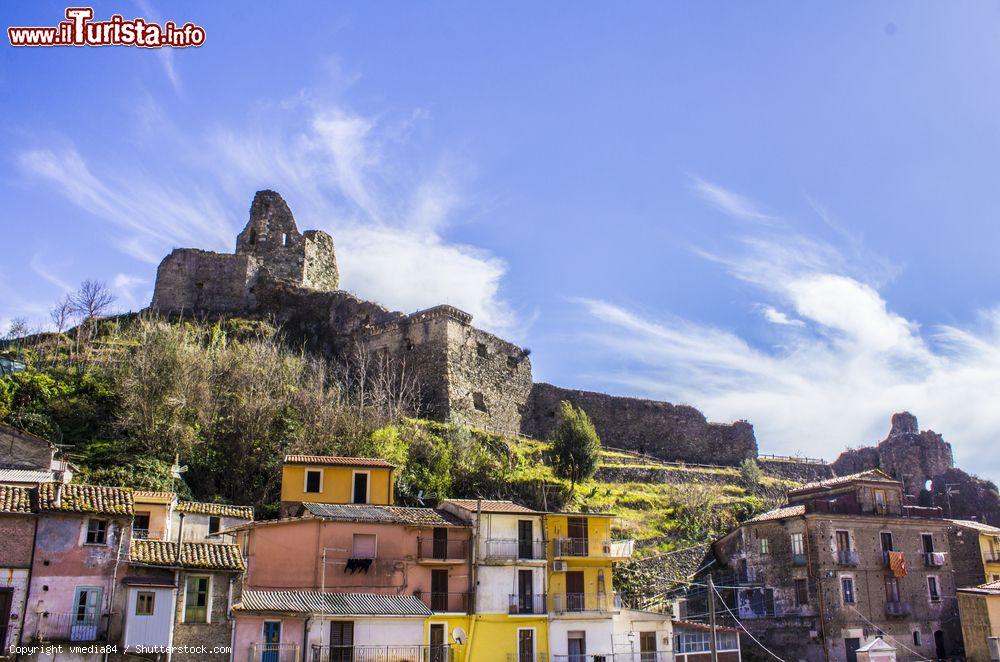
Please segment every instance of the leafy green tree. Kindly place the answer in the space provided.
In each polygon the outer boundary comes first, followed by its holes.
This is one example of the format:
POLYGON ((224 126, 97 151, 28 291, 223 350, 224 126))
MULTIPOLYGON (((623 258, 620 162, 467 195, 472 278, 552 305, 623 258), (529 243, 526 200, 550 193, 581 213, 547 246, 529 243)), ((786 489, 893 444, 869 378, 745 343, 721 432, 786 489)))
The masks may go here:
POLYGON ((754 458, 745 458, 741 463, 739 467, 740 481, 743 487, 752 494, 756 494, 761 490, 764 474, 762 470, 754 458))
POLYGON ((571 480, 571 488, 575 489, 576 484, 593 476, 597 469, 601 443, 595 428, 585 411, 581 408, 575 407, 567 401, 561 401, 559 408, 559 422, 550 435, 554 460, 554 468, 556 475, 571 480))

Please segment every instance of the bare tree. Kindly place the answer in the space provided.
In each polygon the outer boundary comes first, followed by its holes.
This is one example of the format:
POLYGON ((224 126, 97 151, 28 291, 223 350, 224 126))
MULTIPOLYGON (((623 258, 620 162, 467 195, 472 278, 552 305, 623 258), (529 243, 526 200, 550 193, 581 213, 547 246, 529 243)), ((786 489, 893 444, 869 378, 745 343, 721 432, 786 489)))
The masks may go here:
POLYGON ((50 319, 56 328, 57 334, 62 334, 66 329, 73 314, 73 304, 69 295, 66 295, 56 304, 50 309, 50 319))
POLYGON ((11 341, 22 338, 30 334, 30 330, 27 319, 22 317, 16 317, 11 320, 4 338, 7 340, 11 341))
POLYGON ((69 296, 70 310, 74 315, 78 315, 85 321, 90 321, 105 315, 110 309, 116 298, 104 282, 89 279, 84 281, 76 292, 69 296))

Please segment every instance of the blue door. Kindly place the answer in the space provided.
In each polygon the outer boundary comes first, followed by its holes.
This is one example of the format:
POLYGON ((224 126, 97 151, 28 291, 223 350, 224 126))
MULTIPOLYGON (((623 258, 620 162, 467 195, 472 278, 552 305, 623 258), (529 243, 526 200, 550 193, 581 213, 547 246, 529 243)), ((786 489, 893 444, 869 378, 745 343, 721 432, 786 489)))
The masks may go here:
POLYGON ((281 621, 265 621, 263 627, 263 645, 261 655, 261 662, 279 662, 280 652, 280 647, 281 621))

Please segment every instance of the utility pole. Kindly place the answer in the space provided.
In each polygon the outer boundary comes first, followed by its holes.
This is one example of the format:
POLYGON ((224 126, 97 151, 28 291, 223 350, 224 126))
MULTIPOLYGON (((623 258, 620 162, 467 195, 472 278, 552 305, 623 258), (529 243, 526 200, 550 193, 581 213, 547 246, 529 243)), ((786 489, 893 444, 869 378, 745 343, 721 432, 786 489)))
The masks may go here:
POLYGON ((709 573, 708 580, 708 602, 710 633, 710 644, 711 662, 718 662, 717 640, 716 631, 716 624, 715 589, 713 577, 709 573))

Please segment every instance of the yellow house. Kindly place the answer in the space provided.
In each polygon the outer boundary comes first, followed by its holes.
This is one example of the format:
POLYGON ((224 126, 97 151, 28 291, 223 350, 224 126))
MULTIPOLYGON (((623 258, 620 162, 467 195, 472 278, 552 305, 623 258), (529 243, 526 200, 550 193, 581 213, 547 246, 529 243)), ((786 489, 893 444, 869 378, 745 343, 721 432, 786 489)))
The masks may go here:
POLYGON ((393 465, 383 459, 308 455, 285 455, 282 471, 281 494, 281 517, 293 516, 301 503, 394 505, 393 465))
POLYGON ((133 495, 135 512, 133 526, 133 538, 160 540, 170 540, 171 511, 176 504, 177 496, 174 492, 158 491, 146 491, 134 490, 133 495))
POLYGON ((1000 581, 980 585, 974 588, 961 588, 957 591, 960 616, 965 647, 966 659, 972 662, 989 662, 1000 658, 1000 581))
POLYGON ((950 520, 956 527, 949 532, 950 547, 954 556, 953 563, 956 567, 956 584, 961 587, 973 587, 985 582, 1000 582, 1000 528, 983 523, 969 520, 950 520), (960 554, 962 562, 958 563, 960 554))

